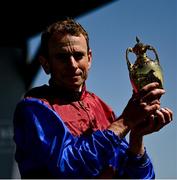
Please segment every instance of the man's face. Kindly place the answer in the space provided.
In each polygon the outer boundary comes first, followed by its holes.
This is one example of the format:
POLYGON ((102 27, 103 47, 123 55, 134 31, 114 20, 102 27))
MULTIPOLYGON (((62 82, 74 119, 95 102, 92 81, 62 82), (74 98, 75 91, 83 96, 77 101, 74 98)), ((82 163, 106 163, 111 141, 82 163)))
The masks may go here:
POLYGON ((49 50, 49 56, 48 60, 51 77, 55 85, 64 87, 68 89, 75 90, 80 90, 84 82, 87 78, 89 69, 90 69, 92 57, 91 50, 88 52, 86 40, 82 34, 79 36, 66 35, 62 37, 58 35, 53 35, 49 42, 48 46, 49 50))

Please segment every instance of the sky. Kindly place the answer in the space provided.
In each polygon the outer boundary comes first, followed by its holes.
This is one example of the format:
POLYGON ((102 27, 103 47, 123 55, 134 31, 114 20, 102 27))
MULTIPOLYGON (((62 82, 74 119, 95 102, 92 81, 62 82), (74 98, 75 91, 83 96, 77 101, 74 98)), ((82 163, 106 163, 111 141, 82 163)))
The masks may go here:
MULTIPOLYGON (((120 115, 132 94, 132 88, 130 82, 126 63, 125 54, 126 49, 135 45, 137 35, 143 43, 151 45, 157 50, 164 75, 164 86, 166 93, 161 99, 162 107, 168 107, 172 109, 174 114, 172 123, 169 124, 158 132, 144 137, 144 142, 147 151, 152 160, 156 174, 156 179, 177 179, 177 112, 177 78, 176 74, 177 64, 177 18, 176 14, 177 10, 177 0, 118 0, 116 1, 77 18, 76 20, 83 25, 89 34, 90 38, 90 45, 93 55, 92 67, 87 82, 87 89, 100 96, 107 104, 111 106, 117 115, 120 115)), ((41 68, 32 86, 38 86, 48 82, 48 77, 41 68)), ((32 38, 29 42, 30 55, 34 54, 39 42, 39 36, 37 36, 32 38)), ((130 60, 133 64, 136 58, 136 57, 130 55, 130 60)), ((152 59, 154 58, 153 53, 148 54, 152 59)))

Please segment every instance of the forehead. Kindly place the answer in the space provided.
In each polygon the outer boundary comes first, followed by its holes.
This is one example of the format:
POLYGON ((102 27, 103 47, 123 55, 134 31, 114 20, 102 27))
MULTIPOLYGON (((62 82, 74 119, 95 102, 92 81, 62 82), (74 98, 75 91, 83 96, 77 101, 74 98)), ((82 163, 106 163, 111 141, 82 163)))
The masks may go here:
POLYGON ((58 34, 54 34, 49 41, 49 47, 54 48, 60 49, 64 49, 69 47, 80 48, 84 49, 87 48, 87 45, 85 37, 81 34, 79 36, 67 35, 69 34, 62 36, 64 35, 58 34))

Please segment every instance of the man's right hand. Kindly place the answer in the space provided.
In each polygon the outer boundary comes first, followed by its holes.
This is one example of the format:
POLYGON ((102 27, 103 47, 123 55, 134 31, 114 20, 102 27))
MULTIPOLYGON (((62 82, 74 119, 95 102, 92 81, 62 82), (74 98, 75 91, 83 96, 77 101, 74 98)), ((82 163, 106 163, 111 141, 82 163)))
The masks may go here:
POLYGON ((136 126, 144 121, 145 121, 146 118, 152 114, 155 114, 158 109, 160 109, 160 98, 165 92, 165 90, 163 89, 159 89, 159 84, 155 82, 153 82, 143 87, 138 93, 134 93, 129 101, 122 114, 122 118, 124 119, 124 123, 130 128, 128 129, 132 129, 136 126))

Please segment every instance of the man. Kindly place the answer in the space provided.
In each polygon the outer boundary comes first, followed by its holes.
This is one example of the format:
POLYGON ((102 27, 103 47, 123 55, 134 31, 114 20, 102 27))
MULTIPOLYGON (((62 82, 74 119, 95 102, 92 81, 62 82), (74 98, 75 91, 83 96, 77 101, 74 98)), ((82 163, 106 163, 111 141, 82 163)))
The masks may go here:
POLYGON ((172 111, 167 108, 160 108, 160 97, 164 94, 164 90, 158 88, 159 84, 155 82, 147 85, 139 92, 133 94, 123 112, 119 117, 116 117, 112 109, 95 94, 87 91, 85 82, 92 62, 92 52, 89 46, 89 38, 87 33, 81 25, 73 20, 68 18, 55 23, 49 26, 42 34, 39 60, 45 72, 50 75, 49 85, 45 85, 31 89, 26 94, 23 100, 18 103, 14 116, 14 138, 16 145, 16 158, 22 178, 124 178, 151 179, 155 177, 153 166, 144 146, 143 141, 143 136, 158 131, 172 120, 172 111), (129 131, 129 143, 124 139, 129 131), (156 121, 153 119, 156 115, 156 121))

